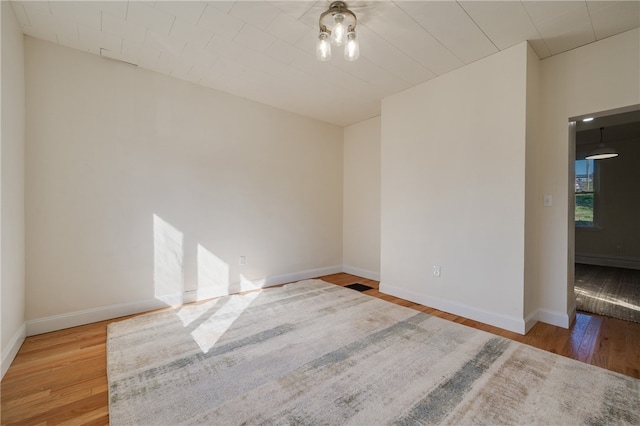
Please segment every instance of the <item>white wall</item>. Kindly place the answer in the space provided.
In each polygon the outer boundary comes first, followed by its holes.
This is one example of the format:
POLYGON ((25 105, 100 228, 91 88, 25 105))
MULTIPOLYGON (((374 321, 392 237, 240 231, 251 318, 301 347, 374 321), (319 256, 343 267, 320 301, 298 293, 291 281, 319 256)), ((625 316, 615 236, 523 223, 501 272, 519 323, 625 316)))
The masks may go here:
POLYGON ((25 41, 27 90, 27 327, 30 334, 153 307, 155 298, 175 304, 174 294, 197 289, 201 298, 241 289, 240 282, 266 285, 340 271, 342 262, 342 129, 161 75, 27 37, 25 41), (239 256, 246 256, 246 266, 239 266, 239 256))
POLYGON ((524 260, 525 264, 524 277, 525 292, 524 305, 525 331, 529 330, 537 319, 539 270, 539 250, 540 216, 544 198, 539 189, 540 174, 544 172, 538 166, 538 159, 540 143, 540 82, 540 61, 530 44, 527 51, 526 124, 525 182, 525 243, 524 260))
POLYGON ((382 181, 381 288, 384 292, 515 331, 524 332, 524 262, 526 103, 528 46, 523 43, 383 100, 382 111, 382 181), (441 266, 441 277, 432 276, 432 265, 441 266))
MULTIPOLYGON (((141 70, 30 39, 26 42, 28 94, 27 183, 28 318, 34 332, 152 307, 157 283, 182 285, 182 289, 233 290, 241 276, 265 284, 336 270, 341 262, 375 272, 374 255, 350 244, 359 237, 346 236, 344 257, 341 246, 341 220, 345 219, 345 233, 353 231, 354 206, 342 206, 342 154, 346 156, 344 191, 351 191, 351 145, 341 149, 342 129, 141 70), (238 266, 238 255, 246 256, 247 266, 238 266)), ((569 168, 572 162, 567 133, 568 117, 640 103, 639 30, 632 31, 541 61, 539 118, 532 118, 531 96, 523 97, 523 84, 531 94, 531 61, 522 44, 385 100, 382 119, 381 252, 382 287, 397 295, 509 328, 538 308, 539 319, 560 325, 569 318, 573 303, 569 168), (539 206, 542 194, 551 194, 555 204, 549 208, 539 206), (442 266, 442 278, 430 275, 433 264, 442 266), (532 265, 528 253, 538 253, 532 265)), ((5 196, 5 134, 15 131, 3 113, 2 151, 2 345, 17 335, 5 332, 9 310, 15 309, 16 324, 21 323, 20 285, 16 296, 8 300, 5 279, 5 196)), ((3 82, 5 78, 6 34, 20 35, 14 19, 8 24, 3 2, 3 82)), ((367 122, 344 131, 345 140, 359 140, 375 126, 367 122)), ((11 59, 21 56, 16 36, 11 59)))
POLYGON ((569 138, 568 122, 571 117, 640 104, 640 30, 636 29, 538 62, 521 44, 383 101, 382 127, 382 200, 381 289, 389 293, 518 332, 524 319, 526 330, 536 319, 567 328, 575 312, 573 289, 573 213, 570 195, 573 148, 569 138), (431 265, 442 266, 442 278, 431 276, 431 265), (553 206, 543 207, 542 201, 545 194, 552 195, 553 206), (524 176, 504 164, 527 170, 524 176))
POLYGON ((537 164, 540 169, 540 187, 544 193, 553 194, 554 206, 542 210, 540 231, 539 302, 541 311, 550 313, 573 312, 575 305, 573 290, 573 248, 568 245, 573 241, 574 233, 572 204, 573 184, 571 180, 573 163, 573 151, 569 143, 567 123, 571 117, 628 106, 640 103, 640 29, 635 29, 541 61, 541 81, 542 85, 540 157, 537 164))
POLYGON ((0 232, 1 239, 0 259, 1 347, 1 378, 5 374, 25 338, 25 257, 24 234, 25 230, 24 207, 25 94, 23 35, 9 2, 2 1, 1 6, 1 93, 0 116, 1 123, 0 148, 0 232))
POLYGON ((343 154, 344 158, 343 209, 343 262, 345 271, 370 279, 380 280, 380 170, 381 117, 376 117, 344 128, 344 147, 343 154))

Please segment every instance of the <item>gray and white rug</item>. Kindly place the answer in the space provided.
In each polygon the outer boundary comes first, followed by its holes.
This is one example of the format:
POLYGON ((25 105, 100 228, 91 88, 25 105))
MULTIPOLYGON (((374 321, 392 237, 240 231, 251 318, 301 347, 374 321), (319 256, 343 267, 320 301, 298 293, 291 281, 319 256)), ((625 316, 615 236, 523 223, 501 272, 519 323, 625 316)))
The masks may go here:
POLYGON ((137 317, 109 325, 107 347, 111 425, 294 424, 324 425, 441 424, 640 424, 640 381, 406 308, 319 280, 310 280, 240 296, 228 296, 205 303, 137 317))
POLYGON ((575 284, 576 306, 577 310, 640 323, 640 270, 580 264, 575 264, 575 284))

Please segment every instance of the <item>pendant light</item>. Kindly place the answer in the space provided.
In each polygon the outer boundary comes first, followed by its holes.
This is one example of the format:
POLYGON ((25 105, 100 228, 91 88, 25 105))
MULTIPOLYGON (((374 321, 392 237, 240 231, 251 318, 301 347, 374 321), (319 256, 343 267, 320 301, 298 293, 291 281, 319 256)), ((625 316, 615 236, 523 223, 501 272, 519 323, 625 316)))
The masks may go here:
POLYGON ((603 142, 603 133, 604 127, 600 127, 600 142, 597 148, 592 151, 584 158, 590 160, 595 160, 613 158, 618 156, 618 153, 612 147, 606 146, 603 142))
POLYGON ((331 59, 331 47, 330 43, 329 34, 325 31, 321 31, 319 35, 318 41, 316 49, 316 56, 318 60, 323 61, 327 61, 331 59))
POLYGON ((359 56, 359 46, 356 37, 356 32, 357 19, 355 14, 347 8, 346 4, 342 1, 333 1, 330 6, 329 9, 321 14, 319 20, 319 26, 320 32, 318 38, 316 49, 316 56, 319 61, 327 61, 331 59, 331 45, 338 46, 344 46, 344 58, 348 61, 355 61, 359 56))

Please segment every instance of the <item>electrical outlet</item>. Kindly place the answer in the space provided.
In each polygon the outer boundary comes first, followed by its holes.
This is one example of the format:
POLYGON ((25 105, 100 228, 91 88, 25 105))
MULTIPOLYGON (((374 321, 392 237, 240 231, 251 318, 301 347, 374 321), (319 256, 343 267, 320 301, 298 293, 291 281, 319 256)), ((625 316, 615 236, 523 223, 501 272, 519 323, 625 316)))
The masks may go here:
POLYGON ((440 266, 435 265, 434 267, 433 265, 433 275, 437 277, 440 277, 441 273, 441 269, 440 266))
POLYGON ((239 265, 246 265, 246 257, 244 256, 239 256, 239 265))
POLYGON ((621 245, 617 245, 616 249, 616 253, 618 254, 622 254, 623 252, 623 246, 621 245))

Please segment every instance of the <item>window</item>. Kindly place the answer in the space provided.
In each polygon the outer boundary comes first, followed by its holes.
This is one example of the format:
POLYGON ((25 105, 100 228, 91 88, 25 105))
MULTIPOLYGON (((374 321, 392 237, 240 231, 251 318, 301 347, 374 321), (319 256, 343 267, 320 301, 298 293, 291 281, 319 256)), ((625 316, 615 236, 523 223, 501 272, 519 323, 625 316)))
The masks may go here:
POLYGON ((575 225, 579 227, 595 227, 594 209, 594 186, 595 164, 594 160, 583 160, 575 160, 575 225))

